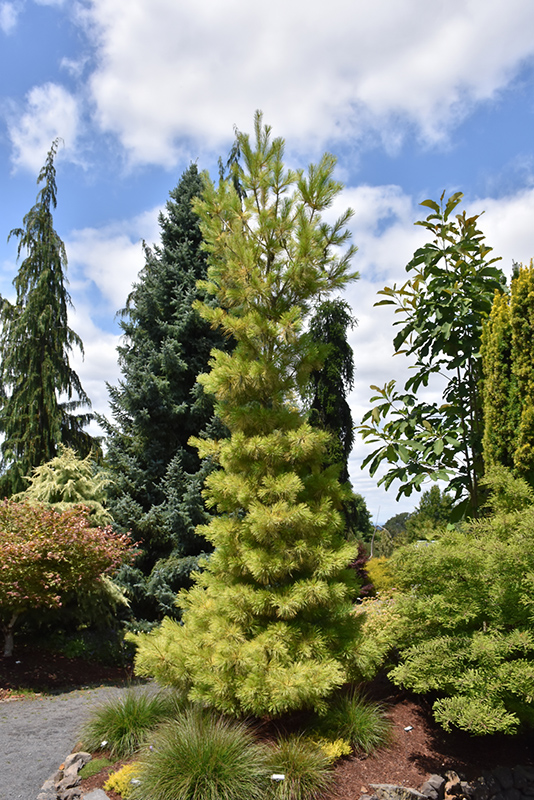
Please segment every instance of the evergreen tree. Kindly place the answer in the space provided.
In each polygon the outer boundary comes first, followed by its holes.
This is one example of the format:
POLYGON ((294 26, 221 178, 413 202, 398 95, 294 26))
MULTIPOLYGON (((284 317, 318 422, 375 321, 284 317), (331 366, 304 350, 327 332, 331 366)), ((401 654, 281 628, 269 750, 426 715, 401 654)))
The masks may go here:
POLYGON ((483 328, 481 352, 483 371, 483 386, 484 420, 483 452, 486 468, 499 464, 512 469, 514 463, 515 440, 517 435, 518 417, 517 409, 511 402, 514 379, 512 372, 512 328, 511 324, 509 294, 502 292, 496 292, 489 317, 483 328))
POLYGON ((512 468, 516 474, 534 485, 534 275, 534 267, 532 262, 528 268, 517 264, 512 279, 510 293, 496 293, 490 316, 483 331, 482 361, 484 376, 484 411, 485 415, 484 456, 488 466, 499 465, 512 468))
POLYGON ((349 479, 348 461, 354 442, 354 429, 351 411, 346 398, 348 392, 352 389, 354 376, 354 363, 353 352, 347 338, 347 329, 356 323, 348 304, 339 298, 320 302, 308 327, 313 342, 324 345, 322 366, 311 373, 312 398, 309 420, 311 425, 332 434, 325 458, 324 466, 336 465, 340 468, 339 481, 346 486, 346 497, 343 503, 346 535, 369 541, 374 531, 364 497, 353 492, 349 479))
POLYGON ((7 299, 1 298, 0 373, 2 392, 0 412, 0 430, 3 434, 0 487, 2 496, 24 489, 24 478, 36 467, 54 458, 60 443, 74 448, 84 457, 96 442, 83 428, 91 418, 91 414, 74 414, 77 408, 91 405, 77 375, 69 365, 69 353, 75 345, 83 351, 82 339, 68 326, 68 308, 71 303, 65 276, 67 261, 64 245, 54 228, 52 210, 56 208, 56 173, 54 162, 59 140, 55 139, 36 183, 44 183, 38 194, 36 203, 23 219, 23 227, 12 230, 9 236, 18 238, 18 256, 26 252, 14 282, 17 300, 12 305, 7 299), (67 397, 67 402, 59 402, 62 395, 67 397))
POLYGON ((29 486, 22 492, 13 497, 14 502, 50 505, 60 512, 82 505, 89 511, 88 522, 94 526, 104 527, 113 521, 109 511, 105 508, 108 488, 110 481, 108 473, 98 466, 91 454, 81 460, 72 449, 59 445, 59 454, 50 461, 34 469, 33 473, 29 480, 29 486))
POLYGON ((223 432, 213 417, 213 401, 196 382, 197 375, 206 369, 212 347, 226 348, 225 342, 192 307, 193 301, 206 295, 196 287, 197 281, 206 276, 206 257, 201 248, 202 238, 197 217, 191 207, 192 198, 202 190, 202 183, 196 166, 192 165, 184 174, 168 200, 165 213, 160 214, 161 244, 152 249, 145 246, 146 262, 122 312, 121 325, 125 341, 118 349, 122 379, 117 387, 109 387, 114 424, 101 421, 108 434, 108 466, 115 481, 109 507, 116 522, 123 531, 131 530, 134 539, 142 544, 143 555, 134 567, 125 566, 118 577, 129 588, 134 615, 149 619, 161 617, 165 613, 177 614, 173 599, 180 587, 190 585, 189 574, 200 553, 212 549, 203 537, 195 534, 196 526, 207 521, 208 517, 200 494, 210 464, 206 462, 201 466, 197 451, 188 441, 192 434, 223 432))
POLYGON ((206 176, 204 196, 195 202, 209 259, 207 288, 219 305, 195 304, 203 317, 237 341, 233 352, 213 351, 210 374, 200 376, 203 386, 217 397, 217 413, 231 431, 228 439, 195 439, 202 457, 216 460, 222 467, 207 477, 206 501, 219 512, 202 531, 216 548, 192 590, 180 594, 184 625, 165 619, 159 631, 138 638, 137 670, 144 674, 153 674, 161 681, 187 687, 191 698, 233 714, 277 715, 298 707, 324 708, 328 696, 348 679, 360 623, 351 612, 356 577, 346 566, 356 555, 357 547, 344 541, 340 508, 343 495, 335 467, 323 468, 329 433, 311 427, 299 405, 299 394, 307 388, 311 372, 318 367, 319 349, 304 331, 304 322, 317 297, 341 288, 353 277, 347 271, 353 248, 339 254, 348 237, 349 210, 332 227, 321 221, 320 213, 330 205, 341 187, 331 176, 336 161, 328 154, 305 174, 283 168, 283 139, 273 139, 257 114, 255 148, 247 135, 237 133, 243 166, 235 166, 241 197, 231 180, 221 180, 216 188, 206 176))
POLYGON ((349 304, 339 299, 324 301, 318 307, 310 323, 310 333, 314 342, 326 344, 323 366, 312 373, 313 397, 310 412, 310 422, 313 426, 322 428, 332 434, 331 442, 326 463, 341 465, 340 480, 344 484, 349 480, 348 461, 354 442, 353 423, 350 407, 346 399, 347 392, 352 389, 354 377, 354 362, 352 349, 347 339, 347 327, 353 327, 355 321, 351 314, 349 304))

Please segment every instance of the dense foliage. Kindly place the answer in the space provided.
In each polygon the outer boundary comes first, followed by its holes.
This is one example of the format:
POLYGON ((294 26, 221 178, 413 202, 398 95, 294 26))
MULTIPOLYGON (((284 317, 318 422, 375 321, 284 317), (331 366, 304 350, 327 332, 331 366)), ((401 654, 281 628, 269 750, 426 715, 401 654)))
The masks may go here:
POLYGON ((5 496, 24 489, 24 478, 36 467, 53 458, 60 443, 73 447, 84 457, 96 443, 83 429, 92 416, 88 413, 73 413, 82 406, 89 406, 90 402, 69 362, 69 353, 75 345, 83 350, 81 339, 68 325, 68 307, 70 302, 65 275, 67 260, 64 245, 53 226, 52 210, 56 207, 56 188, 54 160, 58 144, 56 139, 36 182, 44 184, 38 194, 36 203, 23 219, 23 227, 11 231, 10 235, 19 238, 18 257, 24 251, 25 255, 14 281, 16 300, 14 304, 1 297, 0 318, 2 326, 0 337, 0 430, 3 435, 0 486, 0 493, 5 496))
POLYGON ((87 512, 80 508, 72 508, 61 513, 45 506, 15 503, 7 500, 0 505, 0 562, 2 566, 2 580, 0 584, 0 617, 6 637, 4 654, 11 655, 13 644, 13 629, 22 613, 35 608, 59 608, 66 593, 73 591, 87 583, 98 582, 102 573, 115 569, 133 553, 129 537, 113 533, 110 527, 102 529, 90 525, 87 512))
POLYGON ((312 317, 309 328, 312 340, 325 345, 322 368, 312 371, 311 380, 313 388, 313 396, 310 411, 310 423, 327 431, 332 434, 326 464, 340 464, 340 480, 343 484, 349 480, 348 461, 354 442, 353 422, 350 407, 346 398, 348 392, 352 389, 354 377, 354 362, 352 349, 347 339, 347 329, 355 324, 348 304, 340 299, 326 301, 320 304, 312 317))
POLYGON ((481 352, 484 377, 483 387, 485 426, 483 443, 485 460, 488 465, 499 464, 514 469, 517 475, 524 478, 534 487, 534 265, 527 267, 516 265, 509 293, 496 293, 490 316, 484 327, 481 352))
POLYGON ((234 167, 242 193, 237 192, 233 181, 222 180, 215 187, 206 175, 203 197, 195 202, 209 259, 207 290, 217 298, 218 305, 195 304, 203 317, 237 342, 233 352, 212 351, 211 372, 200 377, 205 389, 217 397, 217 413, 231 433, 228 439, 195 439, 200 455, 215 460, 222 468, 208 475, 205 494, 209 505, 219 512, 202 531, 215 548, 193 589, 180 595, 183 626, 166 619, 158 632, 138 638, 137 671, 157 676, 158 680, 187 688, 191 698, 233 714, 277 715, 298 707, 323 707, 328 696, 346 680, 360 622, 350 613, 356 583, 348 565, 356 549, 343 538, 343 522, 339 510, 344 496, 335 467, 323 468, 329 434, 311 427, 299 405, 299 392, 306 389, 311 371, 320 365, 320 350, 304 331, 304 321, 317 298, 344 286, 352 277, 347 271, 353 248, 341 251, 350 234, 345 227, 351 212, 346 212, 332 227, 321 221, 320 212, 329 207, 341 187, 332 177, 335 161, 328 154, 306 174, 284 169, 282 139, 273 139, 258 114, 255 146, 244 133, 238 136, 243 165, 234 167))
POLYGON ((478 735, 496 732, 513 733, 522 722, 533 726, 532 698, 534 694, 534 603, 532 599, 534 584, 534 494, 523 480, 514 478, 501 467, 490 472, 488 479, 492 494, 490 514, 460 530, 447 530, 437 540, 426 545, 414 544, 397 550, 392 559, 392 569, 397 589, 395 607, 400 663, 389 673, 395 682, 418 693, 430 692, 438 697, 433 706, 435 717, 447 730, 454 726, 478 735))
POLYGON ((192 165, 183 175, 160 216, 161 243, 152 249, 145 247, 146 262, 122 312, 123 341, 118 350, 122 378, 118 386, 109 389, 114 424, 103 421, 108 441, 107 463, 114 483, 110 490, 110 509, 118 526, 142 543, 143 554, 134 567, 123 567, 118 578, 127 590, 136 618, 159 619, 165 614, 177 615, 174 599, 179 589, 190 584, 190 570, 198 564, 198 555, 212 548, 194 529, 209 519, 201 494, 204 478, 211 468, 208 460, 201 465, 196 449, 188 443, 190 436, 202 434, 221 435, 222 429, 214 418, 213 401, 196 382, 197 375, 206 369, 211 348, 226 348, 228 343, 191 307, 194 300, 205 297, 205 291, 197 288, 197 281, 206 277, 206 258, 200 247, 202 239, 197 218, 191 207, 192 198, 202 190, 202 183, 196 167, 192 165))
POLYGON ((414 369, 401 392, 392 380, 382 388, 374 386, 373 408, 366 413, 359 429, 364 438, 380 446, 363 461, 373 476, 383 463, 390 466, 378 483, 389 487, 394 480, 400 481, 399 495, 408 496, 428 479, 449 481, 449 487, 462 502, 457 509, 457 516, 476 514, 480 505, 479 480, 483 473, 482 450, 483 427, 480 354, 482 326, 490 312, 494 292, 501 289, 502 274, 489 256, 491 251, 478 227, 478 216, 467 217, 466 212, 452 215, 462 198, 461 193, 455 193, 445 203, 442 195, 440 204, 428 199, 421 204, 432 212, 426 219, 415 223, 424 227, 434 238, 417 251, 405 269, 413 275, 401 286, 387 287, 379 293, 384 296, 376 305, 393 304, 400 318, 395 324, 402 326, 394 339, 395 350, 412 358, 414 369), (430 403, 421 398, 420 390, 425 388, 433 375, 441 375, 446 381, 442 402, 430 403))
POLYGON ((25 490, 13 497, 15 501, 50 505, 60 512, 83 504, 90 514, 89 521, 94 526, 104 526, 112 523, 112 517, 105 507, 108 487, 111 480, 108 473, 97 465, 91 453, 83 459, 79 458, 73 449, 59 445, 58 455, 40 467, 36 467, 28 480, 29 484, 25 490))

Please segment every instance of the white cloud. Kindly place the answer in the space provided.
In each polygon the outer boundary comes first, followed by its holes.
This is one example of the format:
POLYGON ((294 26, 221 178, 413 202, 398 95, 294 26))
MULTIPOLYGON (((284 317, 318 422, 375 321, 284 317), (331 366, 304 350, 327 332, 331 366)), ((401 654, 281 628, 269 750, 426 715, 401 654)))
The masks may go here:
POLYGON ((4 34, 8 35, 13 32, 17 24, 18 15, 19 15, 22 9, 22 4, 17 2, 2 2, 0 5, 0 30, 2 30, 4 34))
POLYGON ((133 283, 144 264, 144 257, 140 240, 144 239, 149 243, 158 239, 159 233, 157 220, 159 209, 158 207, 129 220, 112 223, 101 228, 89 228, 73 231, 66 242, 69 263, 77 283, 77 291, 81 292, 85 283, 86 291, 90 291, 90 283, 96 286, 107 305, 107 312, 115 312, 124 306, 133 283))
POLYGON ((479 213, 484 212, 479 221, 479 226, 484 233, 487 242, 493 249, 492 256, 502 256, 502 261, 496 266, 500 266, 509 278, 511 272, 511 268, 514 261, 528 265, 534 256, 534 227, 532 223, 534 216, 534 189, 530 188, 515 194, 496 199, 492 198, 485 198, 477 199, 470 204, 469 209, 470 213, 479 213))
POLYGON ((12 159, 16 167, 22 167, 37 173, 42 166, 52 142, 57 136, 63 140, 64 146, 58 151, 58 157, 73 156, 79 129, 79 112, 77 100, 59 84, 47 83, 43 85, 35 87, 27 94, 25 111, 17 118, 13 118, 8 126, 9 134, 14 150, 12 159))
MULTIPOLYGON (((117 348, 121 335, 102 331, 91 319, 91 305, 76 302, 76 310, 69 310, 69 325, 82 339, 84 346, 84 354, 83 358, 79 349, 73 349, 70 355, 70 365, 79 376, 82 386, 92 403, 92 410, 100 414, 109 415, 109 398, 106 383, 116 384, 119 376, 119 369, 117 359, 117 348)), ((90 433, 100 433, 94 426, 90 433)))
POLYGON ((373 129, 393 147, 408 125, 414 125, 427 141, 444 138, 448 128, 476 102, 490 99, 512 79, 523 62, 534 54, 534 5, 528 0, 471 0, 453 5, 442 0, 426 5, 417 0, 382 0, 374 5, 360 0, 331 0, 327 7, 320 1, 272 0, 267 14, 263 5, 242 0, 199 0, 177 3, 172 0, 129 0, 91 0, 82 17, 93 40, 98 64, 90 83, 100 128, 116 133, 134 161, 171 165, 191 140, 199 139, 205 148, 218 148, 230 138, 233 124, 249 131, 254 110, 261 107, 276 132, 310 147, 331 138, 356 136, 373 129))

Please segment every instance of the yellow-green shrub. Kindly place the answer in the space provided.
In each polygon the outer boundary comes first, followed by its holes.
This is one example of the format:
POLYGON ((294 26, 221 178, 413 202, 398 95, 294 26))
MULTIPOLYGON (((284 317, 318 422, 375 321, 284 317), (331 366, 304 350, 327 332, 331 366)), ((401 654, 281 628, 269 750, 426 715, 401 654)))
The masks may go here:
POLYGON ((374 557, 368 560, 366 564, 366 570, 377 592, 388 590, 394 588, 395 584, 395 580, 391 568, 390 560, 384 556, 379 557, 374 557))
POLYGON ((134 788, 133 780, 137 779, 139 772, 139 765, 136 761, 125 765, 116 772, 111 774, 104 785, 104 790, 119 793, 124 800, 128 800, 134 788))
POLYGON ((319 746, 328 759, 330 763, 333 763, 346 755, 352 755, 353 749, 349 741, 342 738, 330 739, 323 737, 307 737, 308 740, 319 746))

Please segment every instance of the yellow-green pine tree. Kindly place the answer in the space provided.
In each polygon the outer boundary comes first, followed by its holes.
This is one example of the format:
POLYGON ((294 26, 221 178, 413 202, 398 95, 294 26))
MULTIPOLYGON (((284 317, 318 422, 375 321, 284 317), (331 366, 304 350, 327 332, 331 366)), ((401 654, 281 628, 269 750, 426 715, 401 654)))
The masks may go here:
POLYGON ((138 638, 137 670, 143 674, 155 675, 159 681, 188 688, 190 698, 232 714, 277 715, 300 707, 323 708, 329 695, 348 679, 358 639, 358 620, 350 613, 355 581, 347 567, 357 549, 344 540, 340 510, 343 496, 335 467, 322 469, 329 434, 311 427, 299 405, 299 393, 321 361, 321 349, 305 332, 305 318, 316 301, 345 286, 356 274, 349 274, 349 262, 355 248, 340 250, 347 242, 350 210, 331 226, 320 219, 342 187, 332 177, 335 161, 329 154, 305 173, 285 169, 283 161, 284 140, 273 139, 258 113, 255 122, 255 142, 238 133, 242 165, 235 165, 233 180, 221 180, 216 187, 206 176, 204 196, 195 203, 209 260, 207 288, 217 299, 217 307, 197 302, 199 313, 237 342, 233 352, 212 351, 211 372, 200 379, 206 390, 216 396, 218 415, 232 433, 228 440, 196 440, 201 456, 215 460, 222 468, 208 476, 206 494, 209 505, 219 512, 201 532, 216 548, 192 590, 180 594, 184 625, 166 619, 158 631, 138 638))

